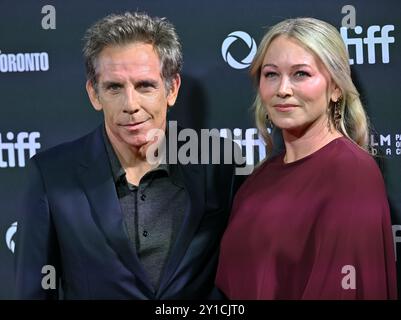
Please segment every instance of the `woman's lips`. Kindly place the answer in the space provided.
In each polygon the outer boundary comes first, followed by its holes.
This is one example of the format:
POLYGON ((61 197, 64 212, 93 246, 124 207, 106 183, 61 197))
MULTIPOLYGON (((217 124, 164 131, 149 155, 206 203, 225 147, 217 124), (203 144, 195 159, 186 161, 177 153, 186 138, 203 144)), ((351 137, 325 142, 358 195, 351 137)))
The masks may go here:
POLYGON ((276 110, 283 112, 287 112, 291 111, 297 107, 297 105, 289 104, 277 104, 273 106, 276 110))

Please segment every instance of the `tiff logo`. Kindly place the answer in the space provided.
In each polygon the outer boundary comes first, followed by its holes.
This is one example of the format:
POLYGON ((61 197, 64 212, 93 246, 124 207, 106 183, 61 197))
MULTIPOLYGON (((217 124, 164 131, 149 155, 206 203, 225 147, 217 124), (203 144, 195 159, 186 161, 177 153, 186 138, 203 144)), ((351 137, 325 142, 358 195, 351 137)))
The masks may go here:
POLYGON ((25 151, 29 151, 29 159, 36 154, 36 151, 40 149, 41 145, 37 140, 40 136, 40 132, 21 132, 16 135, 16 142, 14 142, 15 136, 13 132, 9 132, 5 135, 7 140, 3 142, 3 137, 0 132, 0 168, 15 167, 16 165, 16 155, 18 159, 18 167, 25 167, 25 160, 26 155, 25 151))
MULTIPOLYGON (((266 146, 262 138, 258 134, 258 130, 255 128, 249 128, 244 130, 245 134, 243 138, 243 130, 236 127, 233 131, 233 141, 243 150, 245 147, 245 156, 247 165, 254 165, 258 162, 262 161, 266 156, 266 146), (254 149, 256 147, 258 151, 258 159, 255 159, 255 154, 254 149)), ((230 138, 229 129, 220 129, 220 136, 224 138, 230 138)))
MULTIPOLYGON (((351 45, 355 46, 355 64, 364 64, 364 48, 363 44, 366 44, 368 56, 368 64, 376 64, 376 54, 375 49, 377 45, 381 46, 382 63, 389 63, 390 59, 389 48, 389 44, 395 42, 395 38, 389 35, 389 31, 394 31, 394 25, 386 25, 382 27, 377 25, 373 25, 368 27, 367 32, 367 36, 364 38, 360 37, 356 37, 350 38, 348 32, 353 29, 350 29, 343 27, 340 28, 340 32, 343 39, 349 52, 349 46, 351 45), (380 35, 377 33, 380 32, 380 35)), ((352 31, 357 35, 361 35, 364 29, 360 26, 356 26, 352 31)), ((354 59, 349 58, 349 62, 352 66, 354 63, 354 59)))

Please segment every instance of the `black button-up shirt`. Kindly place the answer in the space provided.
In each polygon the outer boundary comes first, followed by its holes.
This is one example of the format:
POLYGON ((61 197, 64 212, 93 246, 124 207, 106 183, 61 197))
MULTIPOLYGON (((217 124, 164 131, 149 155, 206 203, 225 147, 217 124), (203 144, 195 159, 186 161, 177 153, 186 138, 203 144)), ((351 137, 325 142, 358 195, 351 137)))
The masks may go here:
POLYGON ((127 234, 154 288, 158 288, 163 270, 181 225, 188 202, 188 197, 180 176, 168 164, 162 164, 145 174, 141 179, 138 186, 132 185, 127 181, 125 172, 112 146, 104 128, 103 136, 112 171, 114 181, 123 216, 127 234))

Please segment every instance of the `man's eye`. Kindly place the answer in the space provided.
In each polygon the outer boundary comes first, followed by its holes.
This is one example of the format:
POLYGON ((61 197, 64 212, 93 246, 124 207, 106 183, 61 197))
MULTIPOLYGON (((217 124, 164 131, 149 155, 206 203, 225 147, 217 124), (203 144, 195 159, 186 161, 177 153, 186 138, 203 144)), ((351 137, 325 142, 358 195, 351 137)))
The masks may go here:
POLYGON ((138 90, 139 89, 148 90, 156 87, 155 86, 153 83, 149 82, 142 82, 137 85, 138 90))
POLYGON ((113 91, 117 91, 121 89, 122 87, 122 85, 118 84, 111 84, 107 86, 107 90, 113 91))

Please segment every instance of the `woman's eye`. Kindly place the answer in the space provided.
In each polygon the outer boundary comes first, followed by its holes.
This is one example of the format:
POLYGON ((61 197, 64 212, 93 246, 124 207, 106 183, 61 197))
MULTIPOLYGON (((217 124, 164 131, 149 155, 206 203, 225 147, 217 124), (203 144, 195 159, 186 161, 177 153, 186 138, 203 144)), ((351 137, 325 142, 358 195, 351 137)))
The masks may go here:
POLYGON ((302 71, 298 71, 294 74, 298 77, 310 77, 310 74, 308 72, 302 71))
POLYGON ((265 78, 272 78, 278 75, 276 74, 278 73, 272 72, 265 72, 264 74, 265 78))

